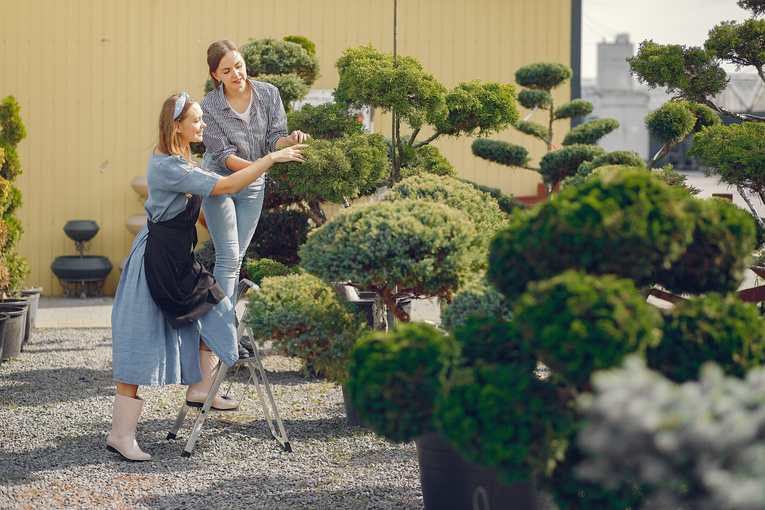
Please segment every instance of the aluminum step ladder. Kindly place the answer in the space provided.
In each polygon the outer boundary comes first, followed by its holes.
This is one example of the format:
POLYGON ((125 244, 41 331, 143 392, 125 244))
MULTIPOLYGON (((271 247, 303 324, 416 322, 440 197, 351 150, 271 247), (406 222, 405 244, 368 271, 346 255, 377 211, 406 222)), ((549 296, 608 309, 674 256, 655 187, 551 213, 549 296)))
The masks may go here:
MULTIPOLYGON (((254 355, 247 358, 241 358, 233 364, 237 373, 242 367, 246 367, 250 372, 250 376, 246 386, 239 399, 238 405, 242 404, 250 384, 253 383, 257 391, 264 414, 272 435, 288 453, 292 450, 271 390, 252 331, 245 323, 245 318, 249 311, 245 306, 237 326, 237 340, 247 339, 252 348, 254 355)), ((210 410, 215 396, 227 373, 227 366, 219 362, 217 375, 206 400, 200 410, 184 450, 180 456, 189 458, 210 410)), ((167 440, 176 439, 179 431, 191 406, 184 401, 171 431, 167 436, 167 440)), ((237 305, 248 290, 258 291, 259 287, 249 280, 240 280, 235 301, 237 305)), ((226 395, 231 390, 232 381, 227 388, 226 395)))

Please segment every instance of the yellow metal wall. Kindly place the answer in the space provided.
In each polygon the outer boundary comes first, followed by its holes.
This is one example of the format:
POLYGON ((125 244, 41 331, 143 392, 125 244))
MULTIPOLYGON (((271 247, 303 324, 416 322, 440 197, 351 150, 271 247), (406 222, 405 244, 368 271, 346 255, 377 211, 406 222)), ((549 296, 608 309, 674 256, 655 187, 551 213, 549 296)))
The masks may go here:
MULTIPOLYGON (((129 0, 0 0, 0 98, 12 93, 19 102, 28 135, 18 148, 23 171, 17 182, 25 200, 19 216, 26 231, 17 250, 29 260, 32 272, 26 284, 45 287, 44 294, 61 294, 61 289, 49 266, 56 256, 76 254, 74 243, 62 232, 66 220, 93 219, 101 226, 88 254, 108 256, 115 267, 103 291, 113 294, 119 277, 117 266, 129 250, 134 236, 123 225, 129 214, 142 213, 142 203, 129 184, 135 176, 144 174, 148 155, 156 142, 158 109, 167 95, 184 90, 200 99, 206 77, 206 48, 213 41, 226 37, 241 45, 250 38, 302 35, 315 42, 323 75, 313 87, 331 89, 337 84, 334 63, 345 48, 370 43, 382 51, 393 51, 393 0, 294 0, 287 2, 244 0, 129 0)), ((570 64, 571 0, 399 0, 398 25, 398 52, 415 56, 446 88, 474 78, 512 84, 517 67, 542 60, 570 64)), ((436 144, 465 178, 519 195, 536 194, 537 174, 488 163, 471 156, 469 139, 441 139, 436 144)), ((536 162, 543 153, 543 145, 512 131, 493 137, 529 146, 536 162)), ((390 117, 377 115, 375 122, 376 131, 390 134, 390 117)), ((564 86, 554 94, 557 105, 568 99, 570 89, 564 86)))

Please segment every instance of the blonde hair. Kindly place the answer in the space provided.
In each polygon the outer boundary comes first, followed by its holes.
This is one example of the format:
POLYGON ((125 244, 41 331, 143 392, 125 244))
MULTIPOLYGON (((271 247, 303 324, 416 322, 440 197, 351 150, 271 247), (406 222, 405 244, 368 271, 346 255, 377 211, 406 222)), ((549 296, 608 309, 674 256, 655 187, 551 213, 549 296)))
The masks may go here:
POLYGON ((208 47, 207 54, 207 61, 210 75, 214 82, 214 86, 217 90, 220 84, 220 81, 216 79, 213 75, 217 70, 223 57, 231 51, 236 51, 243 59, 244 57, 241 51, 237 45, 231 41, 226 39, 222 39, 213 43, 208 47))
POLYGON ((159 135, 158 150, 163 153, 171 155, 177 155, 183 157, 193 165, 197 166, 196 160, 192 157, 189 147, 183 148, 176 127, 188 114, 189 108, 197 102, 194 98, 188 97, 184 106, 178 118, 174 119, 174 114, 176 102, 181 94, 172 94, 164 103, 161 110, 159 120, 159 135))

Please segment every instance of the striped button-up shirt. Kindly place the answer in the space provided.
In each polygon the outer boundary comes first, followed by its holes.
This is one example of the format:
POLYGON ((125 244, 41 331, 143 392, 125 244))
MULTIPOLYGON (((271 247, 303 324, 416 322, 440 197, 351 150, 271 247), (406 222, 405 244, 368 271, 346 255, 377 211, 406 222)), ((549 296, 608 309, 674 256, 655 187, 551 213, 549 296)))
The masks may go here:
POLYGON ((250 107, 250 122, 246 127, 231 107, 224 94, 222 85, 208 93, 200 102, 203 113, 203 120, 207 125, 204 130, 203 140, 206 151, 206 158, 226 170, 226 159, 234 155, 251 162, 256 160, 275 150, 275 143, 281 137, 288 136, 286 115, 277 87, 267 83, 249 80, 254 96, 254 101, 250 107))

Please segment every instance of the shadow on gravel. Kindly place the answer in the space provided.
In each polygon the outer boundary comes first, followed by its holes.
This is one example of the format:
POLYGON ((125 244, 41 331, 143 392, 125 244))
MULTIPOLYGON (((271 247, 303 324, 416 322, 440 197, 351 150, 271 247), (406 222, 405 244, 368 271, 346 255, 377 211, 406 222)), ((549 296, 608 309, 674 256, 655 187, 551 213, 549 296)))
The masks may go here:
POLYGON ((17 369, 3 376, 0 386, 0 407, 8 405, 18 406, 27 405, 35 405, 70 401, 74 402, 99 396, 114 395, 115 389, 112 370, 110 366, 107 370, 98 370, 82 368, 73 369, 67 368, 32 370, 26 371, 17 369), (43 381, 55 381, 56 387, 67 387, 66 393, 55 393, 45 386, 43 381))

